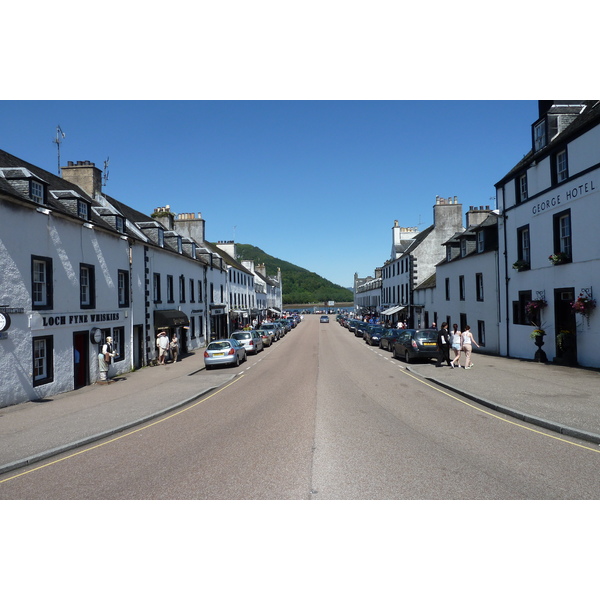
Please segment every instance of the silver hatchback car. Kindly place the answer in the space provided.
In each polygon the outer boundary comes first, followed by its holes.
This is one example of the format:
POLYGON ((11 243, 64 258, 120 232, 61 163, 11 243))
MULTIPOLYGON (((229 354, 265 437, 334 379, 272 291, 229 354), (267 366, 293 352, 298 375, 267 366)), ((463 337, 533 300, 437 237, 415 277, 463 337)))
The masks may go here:
POLYGON ((207 347, 204 353, 204 363, 207 370, 218 365, 228 364, 237 366, 246 360, 246 350, 236 339, 222 339, 210 342, 207 347))
POLYGON ((262 337, 256 330, 251 330, 249 331, 236 331, 231 334, 231 338, 236 340, 245 347, 247 354, 257 354, 264 349, 262 337))

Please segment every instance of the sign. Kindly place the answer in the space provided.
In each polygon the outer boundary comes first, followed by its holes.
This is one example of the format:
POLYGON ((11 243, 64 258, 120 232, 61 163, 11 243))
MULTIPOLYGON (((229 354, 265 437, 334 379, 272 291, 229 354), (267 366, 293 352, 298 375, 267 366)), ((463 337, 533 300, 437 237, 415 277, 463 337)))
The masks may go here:
POLYGON ((561 188, 560 192, 533 202, 531 208, 532 216, 536 216, 541 214, 554 208, 559 207, 571 201, 588 195, 596 191, 596 185, 594 179, 590 179, 580 184, 568 184, 561 188))

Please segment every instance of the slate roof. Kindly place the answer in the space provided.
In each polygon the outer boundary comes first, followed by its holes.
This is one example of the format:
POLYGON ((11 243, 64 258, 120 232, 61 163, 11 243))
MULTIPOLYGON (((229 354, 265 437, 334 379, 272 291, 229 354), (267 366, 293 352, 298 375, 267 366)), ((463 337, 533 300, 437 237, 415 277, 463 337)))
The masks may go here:
MULTIPOLYGON (((494 186, 499 187, 513 179, 530 164, 534 161, 540 161, 551 153, 558 147, 576 138, 584 133, 591 128, 600 123, 600 101, 594 100, 583 101, 588 106, 579 116, 551 141, 538 151, 531 150, 499 181, 494 186)), ((539 119, 535 121, 537 123, 539 119)))

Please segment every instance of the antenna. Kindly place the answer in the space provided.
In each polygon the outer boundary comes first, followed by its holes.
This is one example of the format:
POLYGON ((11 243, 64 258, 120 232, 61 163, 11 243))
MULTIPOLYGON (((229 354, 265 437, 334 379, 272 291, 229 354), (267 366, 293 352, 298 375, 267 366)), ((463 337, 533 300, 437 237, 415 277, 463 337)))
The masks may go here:
POLYGON ((62 130, 59 124, 56 130, 56 139, 52 141, 57 145, 58 172, 59 177, 61 175, 60 158, 60 145, 62 141, 66 136, 66 135, 62 130))
POLYGON ((107 183, 109 176, 108 166, 109 164, 109 157, 107 157, 107 158, 104 162, 104 169, 102 179, 102 187, 105 187, 107 183))

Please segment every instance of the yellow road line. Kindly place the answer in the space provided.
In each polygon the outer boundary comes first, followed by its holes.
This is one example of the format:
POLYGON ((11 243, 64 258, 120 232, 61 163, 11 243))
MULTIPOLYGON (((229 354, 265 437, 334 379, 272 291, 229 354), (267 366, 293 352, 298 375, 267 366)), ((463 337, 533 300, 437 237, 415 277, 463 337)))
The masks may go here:
POLYGON ((212 394, 177 411, 147 425, 139 427, 112 439, 108 440, 53 461, 26 471, 22 473, 0 480, 1 484, 56 464, 112 443, 149 428, 164 422, 193 408, 212 398, 227 388, 236 383, 245 376, 241 374, 235 379, 216 391, 212 394))
POLYGON ((473 409, 509 424, 546 437, 596 453, 600 453, 600 450, 593 448, 552 435, 515 422, 483 409, 452 394, 428 382, 404 369, 399 367, 401 373, 412 378, 422 384, 435 390, 440 393, 445 395, 473 409))

